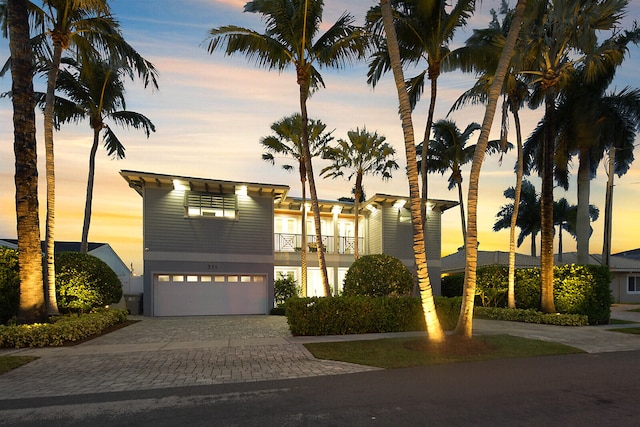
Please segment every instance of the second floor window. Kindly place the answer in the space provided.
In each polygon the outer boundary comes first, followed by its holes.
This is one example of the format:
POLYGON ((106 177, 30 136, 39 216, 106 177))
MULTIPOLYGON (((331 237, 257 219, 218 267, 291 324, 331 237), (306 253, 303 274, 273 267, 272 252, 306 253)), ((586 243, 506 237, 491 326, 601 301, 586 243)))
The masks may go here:
POLYGON ((209 217, 233 219, 237 219, 238 214, 237 199, 235 194, 224 194, 200 192, 187 192, 185 195, 185 212, 188 217, 209 217))

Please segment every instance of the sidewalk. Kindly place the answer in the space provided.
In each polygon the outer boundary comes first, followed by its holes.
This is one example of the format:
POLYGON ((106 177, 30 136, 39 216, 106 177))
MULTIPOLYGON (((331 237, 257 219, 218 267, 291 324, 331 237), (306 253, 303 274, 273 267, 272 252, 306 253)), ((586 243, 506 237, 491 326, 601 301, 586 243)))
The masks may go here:
MULTIPOLYGON (((140 322, 77 346, 35 349, 0 349, 0 355, 24 355, 39 356, 38 360, 0 376, 0 400, 34 397, 98 393, 254 381, 258 381, 353 373, 377 370, 378 368, 314 359, 302 344, 307 342, 373 339, 402 336, 419 336, 425 333, 378 334, 314 337, 292 337, 288 330, 285 317, 276 316, 218 316, 186 318, 138 318, 140 322)), ((509 334, 530 338, 558 342, 580 348, 590 353, 632 350, 640 350, 640 336, 607 331, 612 326, 566 327, 483 320, 475 319, 474 334, 509 334)), ((613 307, 614 317, 640 321, 640 313, 632 313, 624 310, 640 306, 613 307)))

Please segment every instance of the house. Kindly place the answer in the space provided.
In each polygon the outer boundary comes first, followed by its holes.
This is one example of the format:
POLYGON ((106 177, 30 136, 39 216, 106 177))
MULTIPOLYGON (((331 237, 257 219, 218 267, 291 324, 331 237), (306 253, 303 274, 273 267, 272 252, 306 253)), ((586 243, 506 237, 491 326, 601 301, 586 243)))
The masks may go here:
MULTIPOLYGON (((612 276, 610 286, 615 303, 640 303, 640 260, 618 255, 610 256, 610 269, 612 276)), ((442 274, 450 274, 464 272, 465 263, 464 250, 442 258, 442 274)), ((490 265, 508 265, 509 253, 497 251, 478 251, 478 268, 490 265)), ((540 262, 538 257, 516 254, 516 268, 540 268, 540 262)), ((562 261, 558 261, 559 255, 555 255, 555 264, 571 264, 576 263, 577 253, 562 253, 562 261)), ((601 254, 591 254, 588 264, 601 265, 601 254)))
MULTIPOLYGON (((301 198, 288 197, 289 186, 282 185, 198 178, 123 170, 121 175, 143 198, 144 292, 144 314, 152 316, 267 314, 273 305, 273 283, 277 273, 292 274, 299 284, 301 275, 300 252, 303 244, 307 245, 308 288, 307 295, 324 295, 316 253, 318 249, 310 205, 303 219, 301 198), (307 242, 303 242, 300 232, 303 221, 307 222, 307 242)), ((385 253, 400 258, 410 269, 414 268, 410 214, 405 205, 408 198, 377 194, 362 204, 359 223, 359 253, 364 254, 385 253)), ((322 238, 329 282, 334 293, 340 292, 344 276, 354 259, 354 207, 352 202, 321 200, 319 204, 322 238)), ((440 220, 443 212, 458 203, 431 199, 427 229, 428 262, 435 292, 439 294, 440 260, 440 220)))
MULTIPOLYGON (((136 277, 132 277, 131 271, 108 243, 100 243, 88 242, 88 254, 97 257, 107 264, 116 273, 122 284, 124 294, 138 294, 142 293, 142 283, 136 277)), ((54 244, 54 253, 67 252, 80 252, 81 242, 56 241, 54 244)), ((17 249, 17 239, 0 239, 0 246, 17 249)), ((46 244, 43 240, 41 243, 42 253, 46 252, 46 244)))

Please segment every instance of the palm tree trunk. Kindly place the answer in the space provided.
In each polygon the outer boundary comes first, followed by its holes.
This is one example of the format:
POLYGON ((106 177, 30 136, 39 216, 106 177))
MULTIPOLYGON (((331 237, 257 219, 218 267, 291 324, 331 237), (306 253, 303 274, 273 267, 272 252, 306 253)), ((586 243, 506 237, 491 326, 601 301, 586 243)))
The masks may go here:
POLYGON ((558 262, 561 263, 563 262, 563 242, 562 235, 563 223, 559 223, 559 237, 558 256, 558 262))
POLYGON ((308 296, 307 275, 307 222, 306 199, 306 169, 301 173, 302 193, 302 201, 301 214, 302 218, 301 227, 302 236, 301 249, 301 292, 303 297, 308 296), (304 172, 304 178, 302 175, 304 172))
POLYGON ((362 173, 358 172, 356 179, 355 186, 354 214, 355 212, 354 231, 355 238, 354 245, 354 258, 356 261, 359 257, 359 209, 360 199, 362 195, 362 180, 363 178, 362 173))
POLYGON ((461 221, 463 241, 463 246, 466 241, 466 227, 465 214, 463 194, 462 187, 462 183, 460 182, 456 182, 456 185, 458 189, 459 205, 460 209, 461 221))
POLYGON ((609 147, 608 169, 607 170, 608 174, 605 198, 605 212, 604 225, 603 248, 601 262, 602 265, 609 266, 610 264, 611 245, 612 233, 612 216, 613 198, 614 176, 615 154, 615 147, 609 147))
POLYGON ((514 209, 512 215, 510 226, 510 248, 509 261, 508 284, 508 308, 516 308, 515 293, 515 252, 516 248, 515 235, 515 230, 519 211, 523 174, 523 148, 520 122, 517 107, 514 106, 513 110, 514 121, 516 129, 517 149, 517 163, 516 180, 514 200, 514 209))
POLYGON ((55 234, 55 171, 54 152, 53 129, 53 118, 55 103, 55 90, 57 77, 62 54, 62 44, 54 39, 54 52, 51 67, 48 73, 47 90, 45 99, 44 118, 44 129, 46 161, 47 206, 46 223, 46 287, 47 307, 49 315, 59 315, 57 304, 55 289, 55 260, 54 256, 55 234))
POLYGON ((480 136, 475 149, 471 168, 467 202, 468 222, 465 246, 466 250, 465 281, 462 304, 458 323, 454 332, 467 337, 472 337, 473 315, 476 285, 477 253, 477 211, 480 171, 488 143, 492 123, 496 112, 498 99, 500 95, 513 53, 525 10, 527 0, 518 0, 512 23, 503 48, 489 92, 487 105, 484 117, 480 136))
POLYGON ((312 165, 308 137, 308 116, 306 102, 308 95, 309 80, 308 69, 301 67, 298 71, 298 82, 300 89, 300 100, 302 127, 302 143, 303 153, 309 186, 313 209, 316 239, 318 259, 325 295, 328 297, 332 296, 331 289, 329 284, 324 253, 325 251, 321 234, 321 225, 320 212, 312 165))
POLYGON ((92 210, 92 198, 94 185, 95 169, 95 160, 97 151, 99 144, 99 129, 94 129, 94 135, 92 147, 90 152, 88 176, 86 194, 85 208, 82 235, 81 247, 80 251, 83 253, 88 253, 88 236, 92 210))
POLYGON ((32 55, 27 7, 27 2, 20 0, 7 0, 7 21, 10 39, 9 45, 11 58, 12 92, 14 135, 16 206, 20 291, 17 323, 23 324, 46 322, 47 314, 43 284, 39 218, 37 156, 35 114, 35 106, 32 77, 33 73, 32 55))
POLYGON ((577 179, 577 205, 576 228, 577 254, 577 264, 588 264, 589 258, 589 242, 591 231, 589 210, 590 198, 590 187, 591 175, 590 154, 588 148, 582 147, 579 154, 579 165, 577 179))
POLYGON ((435 343, 443 342, 445 337, 436 312, 432 289, 428 274, 421 210, 421 202, 415 144, 410 104, 405 86, 403 72, 400 60, 399 48, 394 26, 390 0, 381 0, 380 5, 390 58, 400 106, 400 112, 405 143, 405 147, 410 196, 410 207, 413 229, 413 247, 422 304, 429 340, 435 343))
POLYGON ((537 257, 536 237, 532 232, 531 237, 531 247, 530 245, 531 251, 531 256, 537 257))
POLYGON ((555 96, 553 95, 554 89, 548 87, 545 102, 545 127, 543 145, 542 183, 541 196, 541 253, 540 257, 541 269, 541 308, 544 313, 555 313, 555 307, 553 293, 554 267, 553 250, 553 232, 554 228, 553 219, 553 171, 554 149, 554 126, 555 96))
POLYGON ((428 162, 428 151, 431 132, 437 96, 437 75, 432 76, 429 73, 429 77, 431 80, 431 95, 423 142, 421 153, 421 169, 420 171, 422 179, 422 199, 421 210, 423 229, 426 227, 427 217, 428 189, 428 174, 427 170, 428 162))

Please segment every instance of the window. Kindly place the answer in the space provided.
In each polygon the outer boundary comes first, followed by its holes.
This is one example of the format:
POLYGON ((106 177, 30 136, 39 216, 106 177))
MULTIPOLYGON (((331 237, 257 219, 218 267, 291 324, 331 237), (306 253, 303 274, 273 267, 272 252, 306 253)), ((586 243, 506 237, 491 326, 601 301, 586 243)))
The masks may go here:
POLYGON ((628 293, 640 293, 640 276, 628 276, 628 293))
POLYGON ((185 212, 187 216, 192 217, 200 216, 205 217, 236 219, 238 211, 237 206, 237 198, 235 194, 226 194, 195 192, 187 192, 185 195, 185 212))

